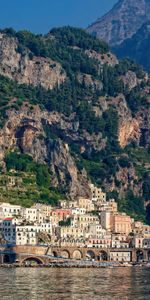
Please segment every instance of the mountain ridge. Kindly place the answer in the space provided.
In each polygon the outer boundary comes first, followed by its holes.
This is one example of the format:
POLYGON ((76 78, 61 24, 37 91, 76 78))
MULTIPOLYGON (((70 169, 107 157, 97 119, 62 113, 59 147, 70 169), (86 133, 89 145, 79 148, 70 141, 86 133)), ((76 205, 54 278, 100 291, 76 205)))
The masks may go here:
POLYGON ((138 0, 134 1, 130 0, 119 0, 113 7, 110 11, 87 28, 88 32, 106 41, 111 45, 116 45, 120 44, 125 40, 132 37, 143 24, 150 19, 150 0, 138 0))
POLYGON ((120 45, 113 48, 113 50, 119 58, 122 58, 126 56, 131 58, 132 59, 133 59, 138 63, 142 65, 143 65, 144 69, 150 72, 150 61, 149 57, 150 47, 149 48, 150 42, 150 21, 149 21, 145 23, 144 23, 140 29, 132 36, 132 38, 126 40, 121 44, 120 45))

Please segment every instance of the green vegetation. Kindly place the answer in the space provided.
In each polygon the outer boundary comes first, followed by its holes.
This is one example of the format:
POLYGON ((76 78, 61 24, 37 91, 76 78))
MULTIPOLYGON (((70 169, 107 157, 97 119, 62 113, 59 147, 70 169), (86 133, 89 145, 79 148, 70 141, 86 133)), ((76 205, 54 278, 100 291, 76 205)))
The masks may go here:
POLYGON ((100 53, 107 53, 109 50, 109 46, 103 41, 98 40, 100 39, 94 38, 90 35, 84 30, 76 28, 73 28, 69 26, 65 27, 59 28, 55 28, 50 31, 50 35, 54 36, 58 42, 62 44, 62 43, 66 46, 75 46, 80 48, 84 50, 89 50, 87 49, 93 50, 100 53))
POLYGON ((141 107, 147 107, 147 109, 150 105, 148 101, 147 100, 147 96, 143 95, 141 95, 140 90, 140 86, 138 87, 136 87, 130 91, 130 92, 126 94, 126 97, 127 103, 133 115, 133 116, 138 112, 141 107))
POLYGON ((71 225, 71 218, 67 218, 66 220, 63 220, 59 222, 59 226, 63 227, 66 226, 67 226, 67 227, 71 225))
POLYGON ((128 191, 125 199, 119 199, 118 202, 118 207, 121 212, 125 212, 126 213, 132 217, 136 220, 140 220, 144 222, 145 222, 145 215, 144 204, 142 198, 134 196, 133 192, 132 191, 128 191))
POLYGON ((3 179, 0 179, 0 184, 1 188, 0 189, 1 197, 7 201, 13 204, 20 204, 26 206, 30 206, 34 204, 32 203, 38 202, 50 204, 55 206, 58 202, 58 200, 63 199, 64 195, 59 193, 57 189, 56 191, 51 185, 50 171, 47 165, 35 163, 32 158, 28 155, 15 152, 11 152, 7 154, 5 159, 7 171, 5 175, 1 175, 3 179), (15 186, 10 186, 6 184, 9 179, 9 177, 15 177, 16 181, 15 186), (6 186, 6 189, 3 189, 3 186, 6 186), (5 179, 5 184, 3 183, 5 179))

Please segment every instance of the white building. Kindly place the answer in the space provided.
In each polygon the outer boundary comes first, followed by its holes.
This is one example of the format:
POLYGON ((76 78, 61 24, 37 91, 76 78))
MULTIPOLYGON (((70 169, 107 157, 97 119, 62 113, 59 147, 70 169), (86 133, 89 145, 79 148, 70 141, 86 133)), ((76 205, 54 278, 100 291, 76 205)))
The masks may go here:
POLYGON ((16 220, 10 217, 7 218, 2 221, 2 233, 4 237, 4 239, 8 242, 6 243, 15 244, 16 242, 16 220))
POLYGON ((16 227, 16 245, 28 245, 26 244, 32 245, 36 245, 38 241, 38 233, 46 233, 51 235, 52 233, 52 227, 51 223, 43 223, 39 225, 17 226, 16 227))
POLYGON ((0 206, 0 219, 2 220, 6 218, 16 216, 14 215, 19 215, 21 210, 21 206, 17 205, 12 205, 8 203, 1 203, 0 206))
POLYGON ((89 238, 95 239, 99 239, 103 237, 105 234, 106 236, 106 230, 102 228, 103 227, 99 224, 90 224, 89 227, 89 238))
POLYGON ((119 251, 111 251, 110 254, 110 259, 111 261, 120 262, 131 262, 131 252, 129 251, 121 251, 117 250, 119 251))
POLYGON ((34 228, 33 228, 30 226, 16 226, 15 230, 16 234, 15 244, 18 245, 36 245, 37 243, 37 233, 34 228))
POLYGON ((129 248, 129 240, 128 242, 127 237, 124 233, 124 235, 120 234, 112 234, 112 242, 111 247, 114 248, 129 248))
POLYGON ((19 220, 11 218, 6 218, 2 223, 2 233, 6 241, 11 244, 21 245, 25 245, 29 244, 32 245, 36 245, 37 243, 38 232, 39 233, 46 233, 50 235, 52 235, 52 224, 50 223, 42 223, 39 225, 22 225, 19 220))
POLYGON ((38 213, 36 208, 21 208, 21 214, 24 219, 31 222, 35 222, 37 219, 37 217, 38 213))
POLYGON ((86 214, 86 210, 87 209, 83 208, 75 207, 77 208, 72 208, 71 211, 72 211, 72 215, 82 215, 86 214))

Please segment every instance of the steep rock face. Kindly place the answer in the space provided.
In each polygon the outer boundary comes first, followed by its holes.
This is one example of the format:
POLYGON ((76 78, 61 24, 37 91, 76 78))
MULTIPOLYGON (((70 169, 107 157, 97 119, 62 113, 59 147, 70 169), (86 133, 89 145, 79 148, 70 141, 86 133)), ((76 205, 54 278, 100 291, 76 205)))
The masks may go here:
POLYGON ((61 185, 68 186, 69 190, 69 196, 73 199, 77 197, 78 196, 83 196, 88 197, 90 194, 89 186, 88 184, 87 175, 85 171, 80 174, 77 169, 75 162, 73 158, 70 154, 68 145, 63 143, 59 138, 58 140, 53 143, 53 145, 52 149, 50 149, 51 162, 52 166, 52 171, 55 176, 54 177, 53 184, 58 187, 61 183, 61 185))
POLYGON ((59 86, 65 80, 66 76, 65 72, 62 68, 60 64, 51 60, 52 59, 37 57, 33 56, 30 60, 29 51, 26 50, 26 52, 22 54, 18 52, 18 47, 19 45, 17 39, 7 36, 4 34, 0 34, 0 74, 8 77, 16 81, 21 84, 31 84, 35 86, 41 85, 47 89, 53 89, 57 85, 59 86))
POLYGON ((87 28, 88 32, 93 34, 102 39, 108 42, 109 44, 114 45, 120 44, 122 42, 126 39, 132 37, 135 33, 143 24, 144 23, 149 20, 150 16, 150 1, 148 0, 135 0, 137 1, 129 0, 120 0, 112 9, 112 10, 105 15, 101 18, 100 18, 90 26, 87 28))
POLYGON ((120 125, 119 130, 119 142, 121 147, 123 148, 128 145, 129 142, 134 141, 139 142, 140 137, 141 133, 139 121, 135 119, 131 119, 129 120, 123 120, 120 125))
POLYGON ((150 149, 150 108, 146 109, 145 108, 144 114, 144 118, 142 118, 141 131, 140 141, 140 145, 146 148, 150 149))
POLYGON ((141 83, 141 80, 137 78, 136 74, 134 72, 130 71, 129 71, 123 76, 121 76, 121 78, 125 86, 130 90, 131 90, 139 84, 141 83))
POLYGON ((105 140, 102 139, 101 135, 91 135, 83 131, 83 135, 79 136, 77 131, 74 128, 74 122, 72 119, 68 119, 59 113, 49 113, 46 111, 41 111, 37 105, 30 111, 30 106, 24 105, 19 112, 12 110, 8 112, 9 118, 4 127, 0 132, 0 157, 2 167, 3 165, 3 160, 7 151, 18 149, 23 153, 31 155, 35 161, 42 163, 46 163, 50 166, 53 178, 52 182, 54 186, 64 188, 70 197, 73 199, 79 196, 83 196, 87 197, 90 193, 86 171, 79 172, 74 159, 71 155, 68 143, 77 142, 82 152, 85 148, 89 150, 93 148, 98 149, 105 147, 105 140), (45 135, 44 126, 47 126, 49 133, 49 138, 45 135), (55 134, 59 132, 60 137, 58 136, 56 140, 53 137, 55 131, 55 134))
MULTIPOLYGON (((101 133, 91 135, 85 131, 79 135, 78 132, 78 124, 74 121, 75 115, 73 115, 68 118, 61 114, 56 112, 41 111, 39 107, 35 106, 30 109, 30 105, 25 102, 19 111, 12 110, 8 111, 8 120, 3 129, 0 130, 0 157, 1 165, 4 169, 4 165, 3 163, 6 152, 18 149, 23 153, 27 154, 32 156, 34 160, 40 163, 49 165, 52 176, 52 185, 58 188, 61 187, 72 200, 79 196, 88 197, 90 193, 89 188, 89 180, 85 169, 78 170, 75 157, 72 153, 70 148, 73 143, 77 144, 80 152, 82 155, 85 151, 90 153, 93 149, 96 151, 100 151, 106 147, 106 140, 102 138, 101 133)), ((127 106, 125 98, 121 93, 119 96, 108 101, 104 98, 100 96, 100 103, 99 107, 100 115, 109 108, 110 104, 117 108, 119 118, 118 139, 121 147, 123 148, 133 141, 146 147, 150 144, 149 135, 150 130, 149 117, 148 118, 149 113, 147 110, 144 114, 145 117, 139 116, 133 118, 130 111, 127 106)), ((137 195, 141 195, 141 190, 142 182, 137 185, 134 182, 139 180, 132 165, 131 167, 125 169, 119 168, 115 176, 111 178, 111 181, 107 181, 104 177, 103 185, 106 191, 117 190, 121 196, 125 195, 125 192, 129 189, 133 190, 137 195), (116 186, 116 180, 121 183, 119 187, 116 186)))
POLYGON ((118 140, 121 147, 123 148, 128 145, 131 141, 135 141, 138 145, 139 144, 141 136, 141 132, 142 120, 140 116, 135 116, 133 119, 131 112, 128 107, 127 104, 125 97, 123 94, 121 94, 117 97, 112 99, 108 102, 108 105, 113 105, 116 109, 118 113, 119 118, 118 135, 118 140))
POLYGON ((93 91, 96 90, 101 90, 103 89, 103 85, 101 81, 99 80, 93 80, 91 75, 87 74, 78 74, 78 77, 77 75, 78 80, 81 84, 84 83, 86 87, 92 87, 93 91))
MULTIPOLYGON (((142 182, 140 181, 139 180, 134 168, 132 167, 128 168, 120 169, 116 174, 116 178, 120 183, 120 187, 116 190, 120 193, 120 197, 124 197, 126 192, 129 190, 132 190, 134 194, 138 196, 142 196, 142 182), (135 182, 138 182, 138 184, 135 184, 135 182)), ((116 189, 116 185, 114 185, 115 190, 116 189)))
POLYGON ((91 50, 86 50, 85 52, 88 56, 89 57, 95 59, 102 65, 106 64, 113 67, 114 66, 118 64, 119 63, 118 60, 115 55, 114 55, 110 52, 102 54, 95 52, 97 51, 91 50))

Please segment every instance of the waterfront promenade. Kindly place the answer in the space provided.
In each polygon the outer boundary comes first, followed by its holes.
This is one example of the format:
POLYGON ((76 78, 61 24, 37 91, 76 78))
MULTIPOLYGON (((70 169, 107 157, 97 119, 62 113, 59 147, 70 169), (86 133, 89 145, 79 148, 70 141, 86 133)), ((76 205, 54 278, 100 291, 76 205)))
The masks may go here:
POLYGON ((113 248, 107 249, 80 247, 65 247, 41 246, 10 246, 4 245, 6 246, 0 246, 0 264, 5 264, 9 263, 10 264, 17 263, 21 265, 24 265, 31 261, 37 264, 45 265, 55 261, 70 261, 74 260, 81 261, 91 261, 104 262, 109 261, 118 263, 120 262, 124 263, 127 262, 125 259, 119 259, 119 257, 127 257, 128 255, 128 263, 133 262, 131 263, 142 262, 146 262, 150 261, 150 249, 134 249, 136 248, 119 249, 113 248), (114 260, 111 258, 114 257, 114 260), (118 257, 118 260, 115 258, 118 257))

